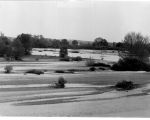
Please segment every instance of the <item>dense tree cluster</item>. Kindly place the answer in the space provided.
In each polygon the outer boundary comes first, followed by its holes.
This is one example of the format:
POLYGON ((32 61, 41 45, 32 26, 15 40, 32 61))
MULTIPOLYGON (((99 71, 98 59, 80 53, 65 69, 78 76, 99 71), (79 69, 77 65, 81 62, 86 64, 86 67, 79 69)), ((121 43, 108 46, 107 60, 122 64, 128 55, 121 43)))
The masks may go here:
POLYGON ((25 55, 30 55, 30 53, 32 49, 32 44, 31 35, 27 34, 20 34, 22 35, 18 35, 13 41, 11 41, 5 36, 0 36, 0 55, 1 57, 5 57, 7 61, 8 60, 13 60, 13 59, 17 60, 21 60, 21 57, 25 55))
POLYGON ((58 39, 54 39, 46 38, 41 35, 37 35, 25 34, 23 33, 19 35, 16 38, 10 39, 2 34, 1 33, 0 40, 0 57, 4 57, 8 60, 21 60, 22 57, 26 55, 30 55, 32 50, 32 48, 60 48, 60 51, 63 51, 62 54, 64 51, 67 56, 67 49, 104 49, 116 50, 121 48, 123 44, 124 43, 114 43, 112 44, 108 43, 106 39, 100 37, 96 38, 93 42, 84 42, 76 40, 70 40, 64 39, 60 40, 58 39))

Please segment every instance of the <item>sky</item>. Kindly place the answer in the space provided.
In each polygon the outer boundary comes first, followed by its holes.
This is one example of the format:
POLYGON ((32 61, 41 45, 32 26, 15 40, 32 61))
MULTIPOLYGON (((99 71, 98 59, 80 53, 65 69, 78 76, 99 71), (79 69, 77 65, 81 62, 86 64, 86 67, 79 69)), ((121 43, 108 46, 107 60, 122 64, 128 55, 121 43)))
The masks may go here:
POLYGON ((38 1, 0 1, 0 31, 4 33, 7 36, 15 37, 22 33, 27 33, 35 35, 39 35, 41 34, 45 37, 49 38, 64 39, 64 38, 69 39, 73 39, 91 41, 98 37, 106 38, 110 42, 117 42, 122 41, 125 35, 129 32, 140 32, 144 35, 149 36, 150 34, 150 1, 144 1, 146 2, 138 1, 109 1, 87 0, 52 0, 38 1))

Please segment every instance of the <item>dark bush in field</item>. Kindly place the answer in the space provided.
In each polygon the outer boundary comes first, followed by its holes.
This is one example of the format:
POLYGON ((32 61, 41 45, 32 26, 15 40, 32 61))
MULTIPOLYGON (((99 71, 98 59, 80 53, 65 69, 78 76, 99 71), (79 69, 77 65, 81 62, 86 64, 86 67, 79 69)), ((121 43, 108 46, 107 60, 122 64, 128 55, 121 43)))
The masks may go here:
POLYGON ((119 82, 115 85, 116 90, 117 89, 126 90, 130 90, 134 88, 135 88, 135 86, 132 81, 128 81, 124 80, 119 82))
POLYGON ((7 65, 4 67, 5 73, 11 73, 11 72, 13 69, 14 68, 10 65, 7 65))
POLYGON ((55 70, 55 73, 74 73, 76 71, 74 69, 71 69, 67 70, 55 70))
POLYGON ((31 69, 33 70, 29 70, 24 73, 38 74, 36 75, 44 74, 44 71, 35 69, 31 69))
POLYGON ((125 59, 120 59, 117 64, 116 62, 111 68, 112 70, 121 71, 150 71, 150 65, 147 64, 135 58, 123 58, 125 59))
POLYGON ((68 82, 62 77, 60 77, 59 76, 58 81, 59 82, 55 83, 55 87, 58 88, 64 88, 66 83, 68 82))
POLYGON ((73 61, 82 61, 82 57, 78 56, 77 57, 73 57, 72 60, 73 61))
POLYGON ((112 67, 108 64, 102 63, 94 63, 93 66, 97 66, 108 67, 112 67))
POLYGON ((65 73, 65 71, 63 70, 55 70, 55 73, 65 73))
POLYGON ((70 58, 68 57, 64 57, 66 58, 60 58, 60 61, 70 61, 70 58))
POLYGON ((92 59, 91 58, 86 61, 86 66, 92 66, 99 67, 97 66, 104 67, 109 67, 110 69, 111 65, 103 63, 97 62, 96 62, 92 59))
POLYGON ((91 71, 95 71, 97 69, 94 67, 90 67, 89 70, 91 71))
POLYGON ((71 51, 71 53, 79 53, 79 51, 71 51))

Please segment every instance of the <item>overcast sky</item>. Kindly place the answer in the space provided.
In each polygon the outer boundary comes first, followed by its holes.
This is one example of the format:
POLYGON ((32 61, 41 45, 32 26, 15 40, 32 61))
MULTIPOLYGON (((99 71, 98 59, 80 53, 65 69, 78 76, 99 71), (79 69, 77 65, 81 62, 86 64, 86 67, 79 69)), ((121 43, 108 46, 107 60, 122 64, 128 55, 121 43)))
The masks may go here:
POLYGON ((121 41, 126 33, 133 31, 140 32, 146 35, 150 35, 150 1, 144 2, 131 2, 127 1, 121 2, 109 1, 87 0, 53 0, 51 1, 0 1, 0 31, 4 33, 7 36, 11 36, 15 37, 19 34, 22 33, 41 34, 45 37, 63 39, 61 38, 73 39, 86 40, 93 41, 97 37, 102 37, 106 39, 111 42, 114 41, 121 41))

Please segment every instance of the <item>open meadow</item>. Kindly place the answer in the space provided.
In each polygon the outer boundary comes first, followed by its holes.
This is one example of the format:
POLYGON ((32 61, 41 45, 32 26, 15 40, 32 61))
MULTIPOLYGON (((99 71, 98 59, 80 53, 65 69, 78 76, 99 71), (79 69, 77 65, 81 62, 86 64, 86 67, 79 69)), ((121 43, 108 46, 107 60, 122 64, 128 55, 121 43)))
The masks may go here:
POLYGON ((149 83, 150 73, 142 71, 136 72, 116 72, 109 70, 104 70, 89 71, 89 67, 85 65, 86 60, 80 61, 79 62, 75 61, 66 62, 58 60, 58 57, 51 57, 46 56, 37 61, 34 59, 38 56, 29 56, 31 57, 26 57, 21 61, 7 62, 1 59, 0 68, 0 115, 3 116, 102 116, 117 116, 132 117, 136 116, 143 117, 149 117, 150 105, 149 101, 150 97, 149 93, 150 91, 150 87, 149 83), (113 86, 120 80, 131 80, 135 83, 141 86, 133 90, 127 91, 119 91, 115 90, 113 86), (67 81, 65 88, 51 88, 51 85, 57 81, 60 76, 63 76, 67 81), (39 75, 26 73, 25 72, 31 69, 36 69, 43 70, 44 74, 39 75), (12 73, 7 74, 3 72, 6 65, 12 65, 13 69, 12 73), (77 70, 73 73, 55 73, 56 70, 68 70, 71 69, 77 70))

